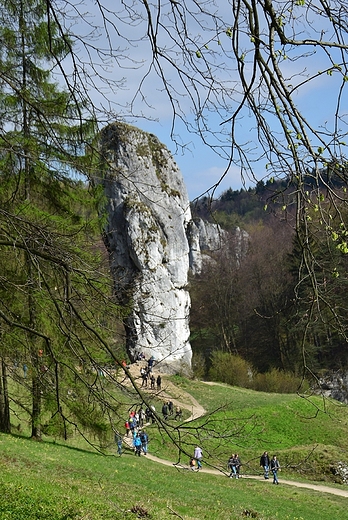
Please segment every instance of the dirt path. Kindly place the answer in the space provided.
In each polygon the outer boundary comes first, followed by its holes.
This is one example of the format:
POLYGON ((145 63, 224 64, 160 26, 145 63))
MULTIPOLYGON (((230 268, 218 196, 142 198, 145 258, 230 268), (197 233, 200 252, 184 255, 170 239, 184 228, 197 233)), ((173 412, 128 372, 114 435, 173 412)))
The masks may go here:
MULTIPOLYGON (((169 381, 164 380, 161 391, 155 391, 145 387, 144 391, 153 393, 156 397, 163 398, 163 400, 170 398, 174 405, 190 411, 191 415, 186 421, 195 419, 205 414, 205 410, 192 395, 178 388, 169 381)), ((324 485, 293 481, 287 480, 283 480, 280 474, 280 485, 288 485, 299 488, 304 488, 348 498, 348 490, 329 487, 324 485)), ((151 460, 157 463, 175 468, 178 471, 192 471, 188 465, 181 464, 177 464, 148 453, 146 457, 151 460)), ((198 473, 206 473, 219 476, 228 477, 228 473, 224 471, 212 468, 203 468, 198 473)), ((130 370, 131 375, 141 381, 140 376, 140 367, 143 365, 139 362, 131 365, 130 370)), ((272 480, 265 480, 262 476, 248 475, 243 475, 242 478, 253 479, 262 482, 266 485, 272 485, 272 480)), ((130 438, 124 437, 125 443, 130 447, 132 447, 130 438)), ((206 384, 214 385, 213 381, 206 384)))
MULTIPOLYGON (((164 401, 169 399, 173 402, 174 406, 179 406, 183 409, 190 411, 190 416, 185 421, 189 421, 197 418, 205 414, 207 412, 192 395, 177 387, 172 383, 162 377, 162 385, 161 390, 151 390, 148 382, 148 387, 142 387, 142 391, 149 393, 164 401)), ((138 384, 141 385, 140 368, 146 364, 138 361, 129 366, 129 371, 132 377, 137 380, 138 384)), ((156 371, 154 368, 154 374, 157 379, 156 371)))
MULTIPOLYGON (((280 478, 280 485, 289 485, 294 487, 310 489, 315 491, 327 493, 348 498, 348 490, 333 488, 328 486, 312 484, 286 480, 281 479, 281 477, 277 476, 280 478)), ((157 463, 159 463, 167 466, 171 466, 179 471, 192 471, 188 466, 182 465, 178 465, 169 461, 162 459, 148 453, 147 458, 157 463)), ((210 468, 202 468, 198 473, 207 473, 213 475, 222 476, 226 478, 229 476, 226 472, 210 468)), ((272 485, 272 480, 266 480, 261 476, 246 475, 242 475, 241 479, 250 479, 257 480, 267 485, 272 485)))

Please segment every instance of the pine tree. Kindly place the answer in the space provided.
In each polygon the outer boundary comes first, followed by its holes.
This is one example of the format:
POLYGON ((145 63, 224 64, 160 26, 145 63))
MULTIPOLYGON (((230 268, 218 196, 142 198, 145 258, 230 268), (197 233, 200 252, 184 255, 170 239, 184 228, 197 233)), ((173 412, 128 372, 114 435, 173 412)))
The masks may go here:
POLYGON ((94 406, 94 415, 89 422, 86 417, 87 407, 78 406, 78 398, 84 399, 87 392, 93 402, 102 402, 100 388, 97 384, 91 392, 90 379, 77 369, 85 363, 96 367, 109 357, 108 336, 111 291, 106 270, 101 264, 103 251, 92 243, 98 235, 98 216, 96 210, 98 197, 89 184, 74 180, 74 174, 87 174, 91 156, 84 153, 95 132, 95 121, 87 116, 85 100, 76 98, 76 93, 62 88, 54 79, 55 66, 67 57, 71 46, 68 36, 61 33, 61 27, 48 12, 48 3, 41 0, 0 0, 0 110, 2 126, 0 137, 0 257, 4 268, 0 283, 0 331, 2 338, 1 354, 2 362, 0 393, 0 431, 10 431, 10 400, 15 401, 19 408, 31 414, 31 437, 40 440, 42 432, 42 419, 47 410, 66 435, 68 421, 100 426, 102 405, 94 406), (7 380, 8 372, 18 395, 9 398, 7 380), (31 408, 23 400, 23 389, 31 394, 31 408), (73 400, 71 394, 72 383, 75 387, 73 400))

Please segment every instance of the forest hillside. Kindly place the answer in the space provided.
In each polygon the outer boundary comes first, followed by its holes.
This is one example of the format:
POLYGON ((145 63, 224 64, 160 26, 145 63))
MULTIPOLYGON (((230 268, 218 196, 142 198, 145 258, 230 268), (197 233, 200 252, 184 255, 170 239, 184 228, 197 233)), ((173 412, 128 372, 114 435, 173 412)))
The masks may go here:
MULTIPOLYGON (((322 371, 344 369, 347 364, 347 343, 345 335, 347 327, 347 254, 346 232, 347 214, 343 206, 332 213, 328 241, 327 228, 313 199, 307 209, 305 227, 309 237, 308 243, 302 243, 299 231, 295 232, 298 213, 295 199, 296 193, 290 181, 285 178, 280 181, 259 182, 255 189, 227 190, 216 201, 205 197, 191 205, 195 215, 218 223, 230 232, 230 238, 221 249, 212 254, 201 274, 191 279, 191 338, 194 354, 194 369, 208 377, 219 378, 216 367, 224 363, 221 358, 231 355, 240 357, 241 375, 237 375, 236 359, 235 368, 219 370, 224 373, 223 380, 229 382, 248 378, 246 374, 251 371, 263 374, 278 370, 302 377, 303 373, 309 377, 322 371), (248 247, 241 260, 235 252, 237 245, 232 231, 238 226, 249 234, 248 247)), ((324 182, 317 196, 330 212, 330 202, 324 182)), ((340 177, 332 176, 327 181, 338 194, 342 188, 340 177)), ((308 193, 312 192, 308 176, 308 193)))

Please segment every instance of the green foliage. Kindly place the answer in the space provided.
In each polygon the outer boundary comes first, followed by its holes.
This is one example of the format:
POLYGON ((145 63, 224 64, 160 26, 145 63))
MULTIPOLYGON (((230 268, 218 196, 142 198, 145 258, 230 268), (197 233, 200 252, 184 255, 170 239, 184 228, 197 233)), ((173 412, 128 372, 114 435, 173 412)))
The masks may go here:
POLYGON ((203 379, 205 375, 206 371, 206 363, 205 358, 202 353, 197 352, 199 353, 193 353, 192 360, 192 368, 194 377, 198 379, 203 379))
POLYGON ((309 386, 309 383, 289 372, 279 371, 281 370, 275 368, 267 372, 254 374, 252 382, 248 387, 258 391, 277 393, 285 394, 288 393, 294 393, 298 391, 304 392, 308 390, 309 386))
POLYGON ((252 374, 252 368, 242 357, 221 351, 212 352, 211 359, 211 366, 209 370, 209 376, 212 381, 220 381, 234 386, 249 387, 252 374))
POLYGON ((267 372, 263 373, 257 373, 250 364, 241 357, 233 354, 220 351, 214 351, 211 356, 211 366, 209 370, 209 380, 222 382, 234 386, 242 387, 264 392, 279 393, 294 393, 298 391, 304 392, 308 390, 309 386, 308 382, 290 372, 287 372, 274 368, 267 372))
POLYGON ((0 109, 3 131, 0 141, 0 260, 4 268, 0 282, 0 332, 2 340, 0 355, 3 364, 0 393, 7 397, 0 402, 0 430, 8 431, 9 403, 15 403, 19 421, 31 422, 32 436, 39 439, 43 428, 46 433, 67 438, 72 430, 95 435, 102 444, 107 426, 104 390, 101 378, 95 375, 98 367, 114 361, 119 352, 111 345, 115 342, 118 321, 124 311, 116 306, 112 296, 112 284, 101 234, 103 199, 100 188, 94 189, 87 179, 95 162, 95 155, 84 153, 95 140, 96 125, 87 103, 78 90, 73 94, 56 83, 51 74, 58 62, 67 60, 71 42, 63 32, 59 17, 51 19, 47 10, 50 6, 41 0, 21 0, 15 3, 2 0, 0 14, 1 40, 0 67, 3 72, 0 88, 0 109), (15 363, 28 366, 26 376, 12 367, 15 363), (83 175, 85 182, 74 179, 83 175))

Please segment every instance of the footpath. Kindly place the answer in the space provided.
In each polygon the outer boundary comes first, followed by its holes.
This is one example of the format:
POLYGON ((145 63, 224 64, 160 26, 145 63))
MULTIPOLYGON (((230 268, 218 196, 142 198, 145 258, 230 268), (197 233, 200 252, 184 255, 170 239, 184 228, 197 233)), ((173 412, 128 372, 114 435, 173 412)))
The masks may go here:
MULTIPOLYGON (((179 389, 169 381, 165 381, 163 388, 160 392, 160 398, 164 400, 169 399, 173 402, 174 406, 179 406, 183 409, 189 410, 191 414, 184 422, 190 421, 204 415, 206 411, 191 394, 181 389, 179 389)), ((288 480, 283 480, 280 473, 279 477, 280 481, 280 485, 287 485, 299 488, 304 488, 348 498, 348 489, 340 489, 318 484, 288 480)), ((178 471, 192 471, 189 465, 174 463, 151 454, 147 453, 146 458, 160 464, 172 467, 178 471)), ((230 474, 225 471, 213 468, 204 467, 200 470, 194 473, 210 474, 227 478, 230 474)), ((132 364, 129 368, 131 376, 135 379, 140 379, 140 371, 141 363, 137 362, 132 364)), ((263 476, 251 475, 247 475, 243 474, 241 478, 257 480, 267 485, 272 485, 272 480, 265 480, 263 476)), ((132 441, 130 437, 124 436, 123 440, 128 447, 132 448, 132 441)), ((150 387, 143 387, 142 391, 151 392, 150 387)), ((158 395, 158 391, 152 391, 158 395)), ((214 383, 209 382, 212 386, 214 383)))

